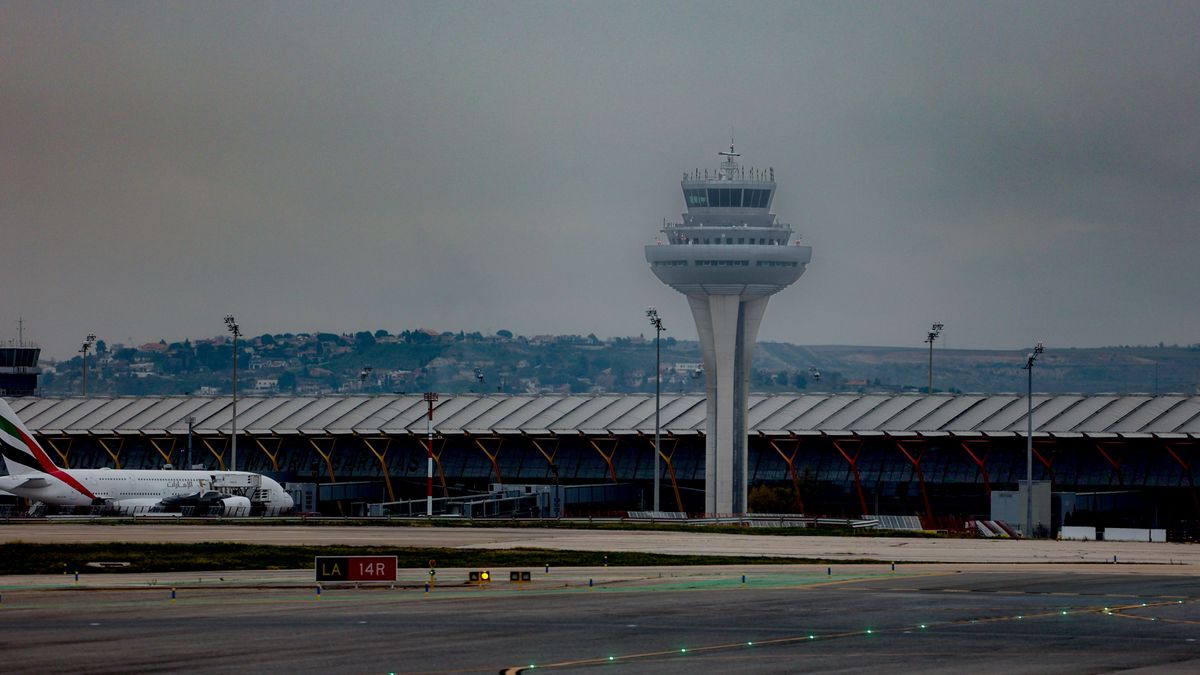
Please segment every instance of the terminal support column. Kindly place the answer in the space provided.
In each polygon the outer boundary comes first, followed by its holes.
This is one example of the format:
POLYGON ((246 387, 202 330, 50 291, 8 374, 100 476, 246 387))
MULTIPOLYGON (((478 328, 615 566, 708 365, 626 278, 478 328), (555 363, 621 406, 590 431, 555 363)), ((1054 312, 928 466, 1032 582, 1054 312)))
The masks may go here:
POLYGON ((750 365, 754 343, 768 300, 767 296, 744 299, 739 295, 688 295, 701 346, 706 374, 706 413, 705 512, 711 514, 741 514, 747 511, 747 481, 748 477, 746 412, 747 408, 750 365))

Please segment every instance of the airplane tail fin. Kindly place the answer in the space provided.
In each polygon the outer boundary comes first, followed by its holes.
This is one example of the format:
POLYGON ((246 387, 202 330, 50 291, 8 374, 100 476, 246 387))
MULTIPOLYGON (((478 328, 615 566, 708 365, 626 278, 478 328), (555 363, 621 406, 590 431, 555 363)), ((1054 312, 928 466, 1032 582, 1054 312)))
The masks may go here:
POLYGON ((33 437, 24 424, 4 399, 0 397, 0 450, 9 474, 14 475, 37 473, 53 473, 59 469, 33 437))

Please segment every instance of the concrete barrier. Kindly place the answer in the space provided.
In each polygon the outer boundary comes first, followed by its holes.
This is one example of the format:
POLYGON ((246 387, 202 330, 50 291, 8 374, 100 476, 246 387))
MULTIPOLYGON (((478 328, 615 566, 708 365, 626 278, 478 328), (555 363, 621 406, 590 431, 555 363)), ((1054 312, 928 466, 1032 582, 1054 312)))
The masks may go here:
POLYGON ((1166 529, 1125 528, 1104 528, 1103 535, 1105 541, 1126 541, 1149 542, 1166 542, 1166 529))
POLYGON ((1061 539, 1066 540, 1072 540, 1093 541, 1097 539, 1095 527, 1081 526, 1063 526, 1060 531, 1061 539))

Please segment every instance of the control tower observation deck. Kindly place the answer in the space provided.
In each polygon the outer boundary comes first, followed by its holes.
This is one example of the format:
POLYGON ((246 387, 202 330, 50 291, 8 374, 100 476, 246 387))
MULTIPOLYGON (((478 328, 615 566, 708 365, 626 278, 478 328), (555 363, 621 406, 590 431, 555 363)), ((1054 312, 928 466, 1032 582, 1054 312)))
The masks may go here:
POLYGON ((697 170, 684 175, 681 185, 687 209, 680 223, 664 223, 662 231, 665 240, 645 247, 645 257, 658 279, 687 296, 697 328, 704 361, 707 403, 705 485, 706 512, 715 515, 747 512, 747 398, 753 348, 769 297, 799 279, 811 258, 811 247, 792 244, 792 226, 778 222, 770 210, 776 188, 773 169, 759 170, 739 166, 732 143, 716 173, 697 170))

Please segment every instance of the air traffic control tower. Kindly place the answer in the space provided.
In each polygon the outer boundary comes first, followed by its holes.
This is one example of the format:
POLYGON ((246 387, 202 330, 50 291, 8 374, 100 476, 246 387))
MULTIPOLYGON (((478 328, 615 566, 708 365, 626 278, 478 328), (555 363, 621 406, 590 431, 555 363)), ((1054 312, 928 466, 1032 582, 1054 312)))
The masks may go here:
POLYGON ((706 376, 707 417, 706 421, 705 510, 711 514, 745 513, 747 509, 747 398, 752 356, 758 330, 770 296, 798 280, 811 258, 811 247, 792 244, 792 226, 778 222, 770 210, 776 187, 773 170, 748 169, 739 165, 732 143, 716 173, 697 170, 683 176, 682 187, 687 210, 679 223, 663 223, 664 240, 645 248, 646 258, 658 279, 686 295, 697 327, 706 376))

